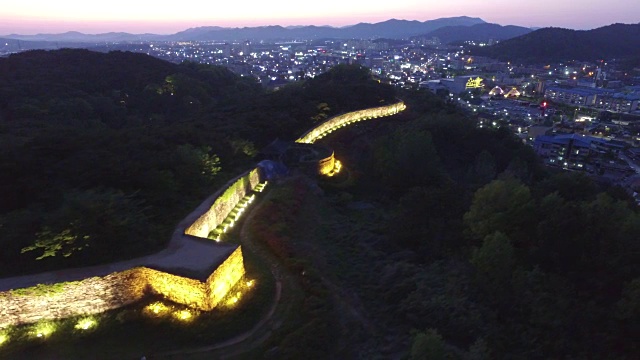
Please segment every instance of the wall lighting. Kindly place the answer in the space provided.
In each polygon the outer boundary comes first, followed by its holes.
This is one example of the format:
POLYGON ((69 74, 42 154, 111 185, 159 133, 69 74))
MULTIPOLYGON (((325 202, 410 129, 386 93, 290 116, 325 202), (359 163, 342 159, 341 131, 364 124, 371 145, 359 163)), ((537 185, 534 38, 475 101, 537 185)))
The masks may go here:
POLYGON ((183 309, 183 310, 176 311, 172 314, 175 319, 186 322, 192 320, 194 316, 194 315, 191 311, 187 309, 183 309))
POLYGON ((92 317, 88 317, 80 319, 79 319, 74 328, 78 330, 87 330, 92 328, 96 326, 97 325, 97 321, 92 317))
POLYGON ((56 328, 56 324, 50 321, 43 321, 36 324, 31 332, 32 335, 39 338, 43 338, 43 339, 48 337, 53 333, 55 332, 56 328))
POLYGON ((9 336, 7 332, 3 331, 1 332, 0 333, 0 346, 1 346, 9 340, 9 336))
POLYGON ((148 313, 150 313, 156 315, 161 315, 169 310, 169 309, 166 305, 161 302, 158 301, 148 305, 143 309, 148 313))

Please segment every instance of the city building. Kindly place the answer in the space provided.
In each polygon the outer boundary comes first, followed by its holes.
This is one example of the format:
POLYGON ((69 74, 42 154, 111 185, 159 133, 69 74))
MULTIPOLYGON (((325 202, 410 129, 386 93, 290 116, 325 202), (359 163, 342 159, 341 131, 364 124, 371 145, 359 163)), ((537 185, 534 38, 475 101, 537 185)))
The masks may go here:
POLYGON ((561 135, 547 135, 537 136, 534 141, 533 147, 535 152, 542 158, 545 164, 559 166, 568 169, 584 170, 591 160, 607 154, 615 156, 627 146, 622 142, 595 137, 576 134, 565 134, 561 135))
POLYGON ((447 88, 451 93, 458 94, 466 90, 471 90, 485 87, 484 86, 483 79, 476 75, 466 75, 464 76, 458 76, 452 79, 441 79, 440 82, 443 86, 447 88))
POLYGON ((545 89, 544 94, 546 98, 556 102, 572 105, 590 107, 606 111, 626 113, 630 113, 638 110, 640 102, 640 92, 633 89, 623 89, 617 90, 586 87, 572 87, 550 86, 545 89))

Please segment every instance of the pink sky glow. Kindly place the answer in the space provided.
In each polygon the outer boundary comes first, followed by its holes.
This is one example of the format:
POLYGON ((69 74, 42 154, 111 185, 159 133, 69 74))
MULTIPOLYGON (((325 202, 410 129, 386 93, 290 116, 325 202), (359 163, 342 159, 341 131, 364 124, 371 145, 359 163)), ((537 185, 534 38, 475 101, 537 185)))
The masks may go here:
POLYGON ((3 4, 0 14, 0 35, 17 34, 57 33, 69 31, 77 31, 88 33, 120 32, 170 34, 193 27, 206 26, 238 27, 268 25, 323 25, 340 26, 351 25, 361 22, 380 22, 391 18, 423 21, 432 19, 465 15, 504 25, 517 25, 529 27, 544 27, 551 26, 578 29, 590 29, 614 23, 640 23, 640 2, 625 0, 609 0, 604 5, 601 1, 583 0, 578 3, 567 0, 494 0, 490 1, 464 0, 452 0, 437 2, 414 0, 399 0, 382 3, 376 2, 352 2, 341 0, 324 0, 320 2, 297 3, 281 0, 232 2, 182 0, 178 3, 159 0, 152 3, 118 0, 100 3, 84 2, 65 0, 22 0, 3 4))

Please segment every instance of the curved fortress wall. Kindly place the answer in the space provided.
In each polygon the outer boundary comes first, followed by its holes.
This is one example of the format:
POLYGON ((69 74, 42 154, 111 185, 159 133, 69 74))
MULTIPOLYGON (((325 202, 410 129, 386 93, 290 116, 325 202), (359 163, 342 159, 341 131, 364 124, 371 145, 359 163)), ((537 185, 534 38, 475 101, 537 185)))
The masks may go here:
POLYGON ((227 216, 240 201, 246 195, 255 188, 257 184, 261 181, 260 169, 256 168, 241 175, 228 183, 224 186, 221 194, 216 193, 213 197, 208 199, 197 209, 203 212, 192 224, 185 229, 184 233, 190 235, 203 238, 207 238, 210 232, 223 222, 227 216))
POLYGON ((151 294, 162 296, 171 301, 201 310, 208 311, 216 307, 229 291, 244 275, 243 257, 239 246, 209 277, 205 282, 144 267, 140 267, 113 273, 103 277, 94 277, 75 282, 61 283, 51 286, 41 286, 24 289, 0 292, 0 329, 5 326, 36 322, 42 320, 60 319, 75 316, 99 313, 114 309, 136 302, 151 294))
POLYGON ((398 113, 407 108, 403 101, 396 102, 398 103, 375 108, 365 109, 338 115, 327 120, 309 131, 296 141, 300 143, 313 143, 320 138, 331 132, 355 122, 381 117, 393 115, 398 113))
POLYGON ((325 175, 330 173, 335 167, 335 158, 334 153, 332 150, 331 156, 325 158, 318 161, 318 165, 317 172, 322 175, 325 175))
POLYGON ((244 277, 245 271, 241 249, 239 246, 209 277, 206 281, 204 285, 206 303, 206 307, 201 308, 204 310, 210 310, 216 307, 226 296, 235 284, 244 277))
MULTIPOLYGON (((94 314, 121 307, 138 301, 149 294, 160 295, 171 301, 202 310, 210 310, 218 306, 230 290, 245 274, 241 248, 238 245, 220 265, 215 268, 205 281, 185 277, 141 266, 135 267, 103 276, 91 277, 78 281, 37 286, 15 290, 0 291, 0 328, 11 325, 37 322, 41 320, 58 319, 87 314, 94 314)), ((179 225, 171 240, 187 235, 204 238, 223 221, 244 196, 256 187, 263 179, 260 170, 256 168, 237 177, 205 201, 179 225)), ((396 114, 407 107, 401 101, 392 105, 356 111, 336 116, 324 122, 301 137, 297 142, 302 143, 312 143, 328 133, 352 123, 364 120, 396 114)), ((333 167, 335 160, 333 154, 320 162, 318 171, 322 173, 333 167)))
POLYGON ((137 268, 125 271, 111 274, 104 277, 94 277, 75 282, 57 284, 53 287, 45 288, 41 286, 19 290, 7 291, 0 293, 0 327, 25 323, 31 323, 46 319, 59 319, 77 315, 97 313, 123 306, 141 299, 145 292, 146 282, 137 268))
MULTIPOLYGON (((151 294, 160 295, 168 300, 202 310, 208 311, 216 307, 234 285, 245 276, 242 249, 238 245, 213 271, 204 281, 177 275, 141 266, 101 276, 87 278, 80 281, 58 283, 50 285, 39 285, 34 287, 0 292, 0 327, 75 316, 99 313, 121 307, 138 301, 151 294)), ((180 224, 173 237, 188 235, 204 238, 221 222, 246 194, 250 192, 261 180, 260 171, 256 168, 233 179, 214 195, 206 200, 180 224)))

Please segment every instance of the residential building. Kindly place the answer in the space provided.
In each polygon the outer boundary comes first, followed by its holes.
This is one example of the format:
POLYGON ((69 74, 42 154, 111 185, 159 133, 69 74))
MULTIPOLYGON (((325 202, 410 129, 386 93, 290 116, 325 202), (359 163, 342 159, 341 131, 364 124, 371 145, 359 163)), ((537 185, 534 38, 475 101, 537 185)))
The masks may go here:
POLYGON ((534 150, 543 160, 546 164, 558 166, 568 169, 572 169, 583 170, 591 158, 595 158, 607 154, 616 155, 621 151, 625 149, 626 145, 622 142, 595 137, 576 134, 564 134, 562 135, 543 135, 535 138, 533 146, 534 150))

